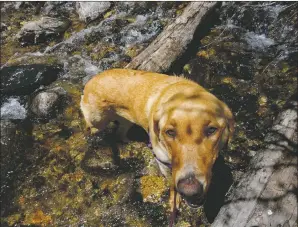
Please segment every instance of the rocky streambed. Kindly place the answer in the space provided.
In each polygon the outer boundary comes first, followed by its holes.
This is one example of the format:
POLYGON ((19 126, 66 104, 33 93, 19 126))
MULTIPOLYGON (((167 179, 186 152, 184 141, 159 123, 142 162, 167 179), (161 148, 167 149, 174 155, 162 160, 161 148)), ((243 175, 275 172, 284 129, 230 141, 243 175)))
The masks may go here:
MULTIPOLYGON (((136 127, 129 131, 131 142, 127 144, 115 144, 114 132, 117 125, 111 124, 107 130, 92 136, 84 136, 84 123, 78 107, 84 84, 94 75, 106 69, 125 66, 160 34, 167 25, 183 12, 186 2, 98 2, 91 3, 83 2, 1 2, 1 226, 167 226, 169 213, 168 200, 168 184, 160 174, 147 143, 148 138, 144 132, 136 127)), ((265 146, 263 140, 274 119, 285 103, 297 90, 297 41, 298 4, 277 2, 251 3, 237 3, 227 2, 220 5, 214 15, 213 21, 203 33, 195 36, 190 48, 168 73, 181 74, 198 82, 207 88, 230 106, 236 118, 236 133, 230 147, 223 151, 214 168, 214 176, 209 195, 204 207, 194 210, 183 204, 177 220, 177 226, 210 226, 224 200, 224 196, 231 184, 237 182, 247 167, 250 158, 265 146)))

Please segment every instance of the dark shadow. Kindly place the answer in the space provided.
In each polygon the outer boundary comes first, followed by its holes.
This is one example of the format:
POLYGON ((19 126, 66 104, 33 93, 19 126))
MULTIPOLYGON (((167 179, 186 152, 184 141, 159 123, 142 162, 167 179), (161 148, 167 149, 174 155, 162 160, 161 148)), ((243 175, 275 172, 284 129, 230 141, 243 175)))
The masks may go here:
POLYGON ((119 171, 120 161, 119 152, 117 144, 117 138, 115 133, 115 129, 106 129, 93 135, 89 135, 87 138, 88 144, 88 149, 85 153, 83 160, 81 162, 81 168, 85 171, 93 175, 97 175, 106 176, 113 175, 119 171), (92 159, 96 160, 96 163, 92 165, 88 162, 92 159))
POLYGON ((194 57, 198 49, 201 44, 200 40, 207 35, 214 26, 220 23, 218 10, 221 6, 220 2, 219 1, 216 7, 215 7, 206 14, 202 20, 202 21, 198 27, 197 27, 192 40, 183 54, 172 63, 170 69, 166 72, 170 75, 174 74, 179 75, 183 70, 183 66, 188 63, 190 59, 194 57))
POLYGON ((14 120, 12 124, 15 124, 15 128, 10 129, 3 125, 0 126, 5 128, 3 132, 1 128, 1 142, 8 140, 12 140, 12 143, 8 142, 9 146, 5 143, 1 145, 1 187, 0 192, 1 212, 1 216, 5 216, 16 211, 15 203, 11 203, 17 195, 17 189, 19 186, 19 184, 27 179, 27 174, 31 174, 30 173, 34 167, 34 162, 38 160, 41 157, 34 157, 32 160, 32 144, 33 140, 31 134, 32 136, 32 123, 28 120, 14 120))
POLYGON ((213 174, 212 181, 209 188, 206 201, 204 205, 204 209, 208 222, 212 223, 217 215, 220 209, 224 203, 225 197, 226 194, 233 182, 233 178, 232 175, 231 170, 225 163, 223 156, 220 155, 216 161, 213 167, 213 174))
POLYGON ((149 141, 149 137, 147 133, 143 128, 139 126, 134 124, 129 130, 127 136, 129 140, 133 141, 144 142, 148 143, 149 141))

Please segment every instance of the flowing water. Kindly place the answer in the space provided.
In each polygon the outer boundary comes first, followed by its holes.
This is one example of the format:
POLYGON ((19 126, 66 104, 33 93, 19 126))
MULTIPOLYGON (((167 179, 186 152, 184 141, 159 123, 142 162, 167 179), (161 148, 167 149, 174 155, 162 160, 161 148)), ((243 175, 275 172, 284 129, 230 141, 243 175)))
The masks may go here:
MULTIPOLYGON (((95 74, 109 68, 123 67, 149 44, 176 16, 180 15, 187 3, 145 2, 116 2, 98 19, 85 23, 80 21, 75 10, 75 3, 1 3, 1 63, 2 67, 1 78, 13 78, 2 82, 1 113, 1 226, 167 226, 169 213, 168 200, 169 195, 168 182, 160 175, 150 149, 147 145, 148 139, 142 130, 136 127, 129 132, 132 142, 116 146, 114 132, 117 125, 111 124, 106 131, 90 136, 84 135, 84 124, 79 108, 80 98, 84 84, 95 74), (59 38, 47 40, 43 43, 30 44, 20 43, 13 37, 27 21, 38 19, 42 14, 55 15, 61 12, 71 20, 71 25, 59 38), (59 97, 59 101, 45 118, 34 112, 32 107, 34 98, 40 92, 56 93, 59 97), (32 86, 21 84, 14 80, 18 76, 13 67, 21 68, 24 75, 36 64, 43 66, 43 70, 30 74, 33 78, 32 86), (58 78, 49 78, 54 69, 58 78), (4 76, 3 72, 10 72, 4 76)), ((247 168, 250 158, 265 146, 263 140, 277 114, 289 98, 297 91, 298 33, 298 3, 266 2, 259 3, 251 2, 226 2, 219 7, 213 21, 203 35, 192 43, 192 51, 183 56, 183 64, 178 65, 172 73, 181 74, 198 82, 208 89, 231 107, 236 119, 236 130, 234 138, 228 149, 223 151, 214 168, 214 176, 209 195, 204 207, 194 210, 190 209, 183 203, 177 218, 178 226, 209 226, 223 203, 224 196, 232 182, 236 183, 247 168)))

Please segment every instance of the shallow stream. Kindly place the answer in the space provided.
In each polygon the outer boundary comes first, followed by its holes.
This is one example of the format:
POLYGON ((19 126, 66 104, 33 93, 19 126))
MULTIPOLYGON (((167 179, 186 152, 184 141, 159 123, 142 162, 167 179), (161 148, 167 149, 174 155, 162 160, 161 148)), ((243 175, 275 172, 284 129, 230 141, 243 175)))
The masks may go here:
MULTIPOLYGON (((84 20, 79 16, 77 2, 1 2, 1 190, 1 226, 141 226, 167 226, 169 213, 168 200, 169 195, 168 184, 159 172, 148 144, 148 137, 138 126, 130 130, 131 143, 115 145, 114 130, 116 126, 111 123, 106 131, 90 136, 84 136, 84 124, 79 107, 80 97, 85 83, 94 75, 108 68, 123 67, 145 48, 172 21, 183 12, 186 2, 111 2, 96 18, 84 20), (62 19, 60 31, 55 33, 41 31, 37 34, 19 33, 28 21, 40 20, 41 16, 62 19)), ((221 155, 214 168, 214 175, 209 195, 204 207, 193 210, 183 203, 177 218, 177 226, 209 226, 223 203, 224 196, 232 183, 236 184, 247 167, 250 159, 264 146, 263 140, 275 118, 289 98, 297 92, 298 32, 298 2, 267 2, 224 2, 218 8, 211 24, 206 25, 203 33, 197 32, 191 47, 168 73, 183 75, 198 82, 230 106, 236 118, 236 132, 231 145, 221 155)))

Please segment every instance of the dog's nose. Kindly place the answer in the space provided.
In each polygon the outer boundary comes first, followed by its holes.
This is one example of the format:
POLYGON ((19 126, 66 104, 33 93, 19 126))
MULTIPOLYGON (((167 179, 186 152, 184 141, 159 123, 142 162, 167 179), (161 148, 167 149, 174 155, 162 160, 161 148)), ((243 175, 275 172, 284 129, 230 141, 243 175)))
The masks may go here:
POLYGON ((193 174, 186 176, 186 177, 179 180, 177 186, 178 192, 183 195, 188 197, 193 196, 195 195, 200 196, 203 194, 203 186, 196 178, 194 174, 193 174))

